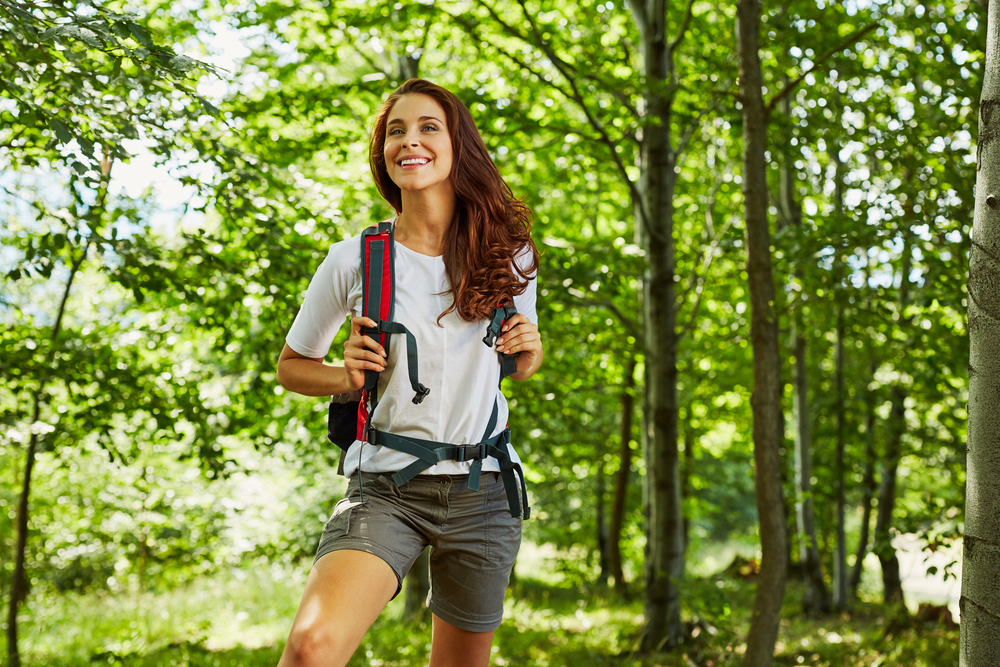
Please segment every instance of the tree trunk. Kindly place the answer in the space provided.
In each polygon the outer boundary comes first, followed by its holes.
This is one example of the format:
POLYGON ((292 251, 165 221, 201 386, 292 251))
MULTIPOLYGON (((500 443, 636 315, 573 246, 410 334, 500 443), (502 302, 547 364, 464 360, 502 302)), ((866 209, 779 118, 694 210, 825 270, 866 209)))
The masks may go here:
POLYGON ((606 517, 606 504, 605 500, 606 490, 604 462, 603 446, 597 450, 598 458, 596 476, 595 502, 596 516, 596 537, 599 562, 598 585, 607 586, 610 574, 608 547, 608 529, 606 517))
POLYGON ((804 584, 803 610, 807 613, 827 613, 830 609, 818 551, 811 486, 811 450, 807 393, 806 344, 804 336, 800 335, 801 327, 792 322, 793 346, 795 361, 795 374, 793 392, 793 417, 796 425, 794 455, 796 495, 795 509, 800 562, 803 570, 804 584))
POLYGON ((629 4, 638 27, 642 43, 643 62, 647 83, 640 155, 640 179, 635 207, 642 245, 646 253, 646 267, 643 283, 644 336, 646 347, 646 395, 644 415, 644 442, 646 466, 644 498, 647 524, 647 540, 645 556, 645 626, 641 643, 643 650, 655 650, 678 645, 682 637, 678 583, 683 579, 685 559, 679 471, 676 387, 675 266, 672 222, 676 156, 671 146, 670 133, 672 98, 667 91, 674 78, 673 59, 666 32, 666 4, 664 0, 631 0, 629 4))
MULTIPOLYGON (((25 469, 16 522, 17 530, 17 541, 15 549, 15 567, 12 579, 8 613, 7 636, 7 667, 21 667, 21 661, 18 645, 18 621, 17 617, 20 604, 26 598, 28 591, 28 580, 25 567, 29 519, 31 479, 40 437, 42 437, 33 427, 26 454, 25 469)), ((43 373, 50 367, 55 354, 56 346, 67 303, 75 277, 88 254, 89 240, 82 249, 80 257, 73 263, 70 271, 50 337, 50 345, 43 373)), ((47 378, 43 376, 39 380, 39 385, 34 398, 32 422, 33 426, 39 423, 42 409, 45 403, 45 390, 47 378)), ((104 172, 102 183, 103 187, 99 193, 97 206, 103 206, 110 164, 104 172)))
MULTIPOLYGON (((682 499, 691 499, 691 477, 694 459, 694 451, 696 439, 694 432, 690 427, 690 424, 686 424, 684 434, 684 449, 682 473, 682 499)), ((683 522, 685 551, 689 545, 690 519, 688 512, 685 512, 683 522)), ((690 507, 690 501, 687 506, 690 507)))
POLYGON ((892 536, 890 531, 896 495, 898 466, 901 452, 901 441, 904 429, 905 409, 905 390, 897 385, 892 388, 891 397, 890 434, 883 463, 879 493, 879 498, 873 549, 881 563, 884 594, 884 602, 887 606, 898 607, 897 611, 905 613, 899 562, 894 548, 891 543, 892 536))
MULTIPOLYGON (((833 567, 833 606, 838 611, 846 611, 849 603, 847 580, 845 515, 846 509, 845 484, 846 484, 845 447, 846 400, 844 386, 844 347, 845 325, 843 286, 843 259, 838 256, 835 260, 835 269, 837 309, 837 319, 835 357, 836 442, 835 449, 835 512, 836 538, 833 567)), ((842 220, 843 212, 844 184, 843 164, 840 159, 840 144, 834 141, 830 156, 836 167, 835 173, 834 208, 838 222, 842 220)))
POLYGON ((625 370, 624 384, 621 399, 619 469, 615 478, 615 488, 610 522, 609 539, 609 566, 615 589, 618 593, 625 593, 627 585, 623 573, 620 542, 625 512, 626 499, 631 467, 632 450, 630 445, 634 407, 634 397, 636 360, 632 359, 628 364, 625 370))
MULTIPOLYGON (((862 509, 862 518, 858 545, 849 583, 851 595, 856 597, 863 569, 863 563, 868 547, 872 501, 876 490, 874 473, 876 456, 874 431, 876 422, 875 405, 875 398, 870 391, 867 397, 865 459, 862 486, 863 490, 862 509)), ((874 378, 877 365, 873 359, 870 363, 868 376, 874 378)))
MULTIPOLYGON (((805 585, 803 601, 803 608, 806 613, 828 613, 829 605, 817 543, 814 514, 814 506, 811 489, 811 444, 808 402, 808 381, 806 351, 806 340, 803 334, 803 302, 799 299, 792 309, 791 337, 794 357, 793 414, 795 425, 794 450, 795 485, 795 512, 800 561, 805 585)), ((789 141, 787 137, 784 141, 781 169, 780 200, 784 223, 801 230, 802 213, 795 196, 794 172, 792 164, 793 158, 789 141)), ((791 118, 790 94, 782 99, 781 108, 786 118, 791 118)), ((796 269, 795 276, 801 282, 803 273, 801 269, 796 269)), ((789 86, 789 80, 785 76, 785 85, 789 86)))
MULTIPOLYGON (((32 432, 26 454, 25 470, 17 517, 17 541, 15 551, 15 567, 12 579, 8 613, 7 640, 9 667, 20 667, 21 663, 18 645, 18 634, 17 615, 20 603, 27 597, 29 587, 25 569, 28 524, 29 498, 31 483, 31 477, 34 465, 39 433, 32 432)), ((38 423, 42 401, 43 384, 36 393, 33 412, 33 423, 38 423)))
POLYGON ((1000 145, 996 141, 1000 134, 1000 9, 1000 2, 990 2, 988 10, 985 76, 980 106, 975 217, 972 231, 968 293, 970 348, 969 426, 968 431, 967 474, 961 615, 960 667, 988 667, 1000 662, 1000 585, 996 576, 1000 569, 1000 216, 1000 145))
POLYGON ((405 602, 403 615, 405 622, 419 622, 425 619, 427 610, 426 602, 430 588, 429 559, 431 547, 426 547, 418 557, 405 577, 405 602))
MULTIPOLYGON (((901 454, 903 436, 906 430, 905 411, 906 390, 898 382, 891 390, 890 430, 882 468, 874 543, 874 550, 881 563, 885 605, 892 607, 892 615, 906 615, 901 582, 899 561, 892 543, 891 531, 895 501, 897 493, 897 472, 901 454)), ((904 229, 901 269, 901 280, 898 305, 900 322, 904 323, 909 294, 909 276, 912 266, 912 244, 909 231, 904 229)))
POLYGON ((843 305, 838 305, 838 314, 836 336, 835 359, 836 440, 835 467, 836 538, 833 568, 833 606, 839 612, 847 609, 849 600, 847 583, 845 513, 846 504, 845 491, 845 424, 846 414, 844 383, 844 340, 845 330, 843 305))
POLYGON ((753 351, 754 382, 752 398, 755 473, 755 491, 760 527, 762 559, 743 663, 745 667, 768 667, 772 662, 787 574, 787 542, 781 482, 781 464, 779 452, 782 436, 780 360, 777 323, 774 309, 775 291, 773 279, 767 211, 768 199, 765 161, 767 116, 762 97, 762 80, 758 46, 760 7, 758 0, 737 0, 737 30, 740 90, 743 112, 744 167, 743 182, 747 252, 747 268, 751 305, 751 339, 753 351))

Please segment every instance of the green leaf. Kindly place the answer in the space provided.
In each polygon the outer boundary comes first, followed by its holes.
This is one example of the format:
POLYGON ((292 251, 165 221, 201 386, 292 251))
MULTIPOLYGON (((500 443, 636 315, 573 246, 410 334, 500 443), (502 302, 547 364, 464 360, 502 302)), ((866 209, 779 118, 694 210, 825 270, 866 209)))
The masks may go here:
POLYGON ((132 22, 126 22, 126 26, 133 37, 137 42, 148 49, 154 48, 154 45, 148 32, 140 26, 132 22))
POLYGON ((65 144, 70 142, 73 140, 74 136, 66 125, 57 118, 53 118, 50 124, 50 126, 55 133, 59 142, 65 144))
POLYGON ((167 65, 168 68, 174 71, 182 74, 189 71, 197 66, 197 61, 189 57, 182 55, 172 57, 168 60, 167 65))
POLYGON ((79 31, 79 36, 85 43, 94 48, 101 48, 102 44, 97 35, 92 31, 82 27, 79 31))

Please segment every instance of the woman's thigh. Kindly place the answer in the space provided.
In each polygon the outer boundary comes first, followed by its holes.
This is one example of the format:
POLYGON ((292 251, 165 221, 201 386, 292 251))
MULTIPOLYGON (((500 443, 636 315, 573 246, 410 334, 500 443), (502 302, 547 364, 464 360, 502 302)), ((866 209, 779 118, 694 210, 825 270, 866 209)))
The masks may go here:
POLYGON ((340 667, 346 665, 371 625, 397 591, 397 577, 393 570, 383 559, 366 552, 351 550, 340 550, 328 554, 316 562, 308 577, 303 596, 278 667, 340 667))

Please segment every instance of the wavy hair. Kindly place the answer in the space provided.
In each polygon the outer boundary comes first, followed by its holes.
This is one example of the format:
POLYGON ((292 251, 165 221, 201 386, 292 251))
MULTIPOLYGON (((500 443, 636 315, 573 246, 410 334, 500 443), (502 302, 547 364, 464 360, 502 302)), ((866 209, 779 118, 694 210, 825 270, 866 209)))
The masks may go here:
POLYGON ((396 90, 385 101, 374 122, 369 149, 369 162, 376 186, 383 197, 399 215, 402 211, 401 190, 389 177, 383 153, 389 115, 396 102, 406 94, 422 94, 431 97, 443 108, 452 144, 453 158, 450 177, 457 199, 455 211, 443 256, 453 295, 453 303, 438 317, 438 321, 453 310, 465 321, 488 319, 498 304, 507 303, 526 290, 529 278, 537 272, 539 259, 538 251, 530 235, 532 214, 522 200, 515 198, 493 162, 469 111, 455 94, 424 79, 411 79, 396 90))

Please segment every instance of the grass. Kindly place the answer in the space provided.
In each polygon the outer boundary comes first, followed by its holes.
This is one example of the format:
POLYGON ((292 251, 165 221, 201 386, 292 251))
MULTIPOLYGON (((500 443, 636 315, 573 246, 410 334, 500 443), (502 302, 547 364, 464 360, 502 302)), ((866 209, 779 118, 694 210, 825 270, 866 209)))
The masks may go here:
MULTIPOLYGON (((25 667, 120 665, 143 667, 275 666, 303 587, 308 563, 294 569, 273 566, 236 570, 169 591, 127 595, 34 595, 21 618, 21 647, 25 667)), ((728 667, 740 664, 755 584, 736 578, 691 578, 684 584, 685 618, 689 636, 677 651, 643 655, 637 652, 642 616, 641 599, 623 600, 608 589, 574 585, 547 577, 543 580, 522 575, 507 598, 504 625, 498 630, 491 663, 501 667, 593 667, 611 665, 634 667, 728 667)), ((799 614, 800 586, 792 582, 787 593, 775 664, 780 666, 813 665, 820 667, 925 667, 958 663, 958 629, 913 625, 888 633, 878 605, 861 602, 852 614, 811 619, 799 614)), ((431 634, 428 623, 409 625, 401 622, 402 596, 391 603, 364 640, 351 664, 357 667, 408 667, 426 664, 431 634)))

